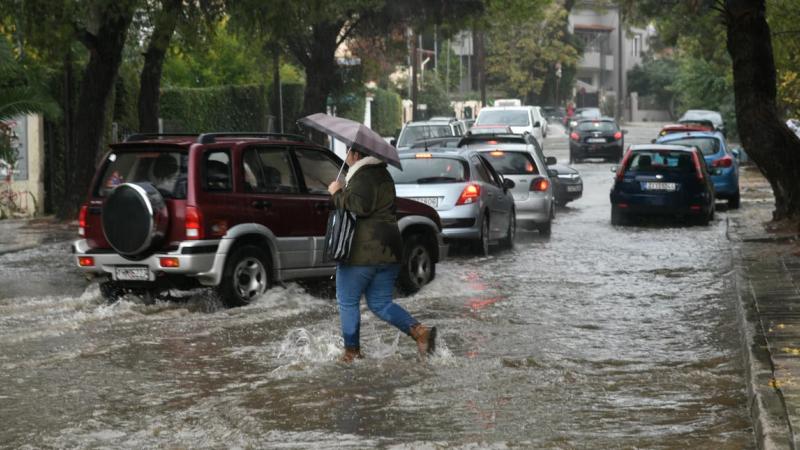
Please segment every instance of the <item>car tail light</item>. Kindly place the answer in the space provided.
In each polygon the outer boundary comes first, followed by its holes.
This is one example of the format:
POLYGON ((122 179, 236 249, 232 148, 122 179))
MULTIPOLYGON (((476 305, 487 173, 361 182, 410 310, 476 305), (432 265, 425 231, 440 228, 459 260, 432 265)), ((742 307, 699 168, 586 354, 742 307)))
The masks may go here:
POLYGON ((432 154, 428 153, 417 153, 416 155, 415 153, 415 158, 422 159, 428 159, 432 158, 432 154))
POLYGON ((621 131, 617 131, 613 136, 615 140, 621 140, 623 135, 621 131))
POLYGON ((703 174, 702 167, 699 160, 698 151, 692 151, 692 155, 695 169, 698 180, 702 181, 704 178, 703 174))
POLYGON ((579 141, 580 138, 577 132, 572 132, 570 135, 570 139, 574 140, 575 141, 579 141))
POLYGON ((550 181, 545 178, 539 177, 532 180, 530 187, 530 191, 541 192, 545 192, 550 185, 550 181))
POLYGON ((79 214, 78 223, 79 227, 78 232, 79 236, 86 237, 86 230, 88 210, 88 205, 82 205, 79 214))
POLYGON ((199 210, 195 207, 191 206, 187 206, 186 209, 185 223, 186 239, 202 239, 204 235, 202 224, 202 216, 199 210))
POLYGON ((161 267, 168 268, 176 268, 180 267, 180 260, 176 257, 160 257, 159 259, 159 263, 161 267))
POLYGON ((499 150, 494 150, 496 151, 491 151, 489 154, 494 157, 502 157, 504 154, 504 152, 499 150))
POLYGON ((78 262, 79 266, 84 267, 92 267, 95 265, 93 257, 84 256, 78 258, 78 262))
POLYGON ((617 170, 616 175, 616 181, 622 182, 624 176, 624 172, 628 162, 632 154, 630 147, 625 154, 617 170))
POLYGON ((456 204, 457 205, 471 204, 475 202, 480 196, 480 186, 475 184, 470 184, 465 187, 460 196, 456 204))
POLYGON ((731 156, 727 155, 722 158, 714 161, 712 163, 712 167, 717 168, 727 168, 732 166, 733 164, 733 159, 731 156))

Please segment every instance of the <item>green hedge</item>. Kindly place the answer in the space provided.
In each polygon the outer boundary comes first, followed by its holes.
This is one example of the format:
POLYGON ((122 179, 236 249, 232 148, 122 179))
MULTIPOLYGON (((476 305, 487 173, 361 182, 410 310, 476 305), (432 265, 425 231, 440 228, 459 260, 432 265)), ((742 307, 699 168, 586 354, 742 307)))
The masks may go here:
POLYGON ((399 95, 391 91, 379 88, 375 91, 372 106, 372 129, 382 136, 396 136, 402 126, 402 100, 399 95))
POLYGON ((165 131, 172 132, 245 131, 267 131, 269 111, 266 89, 263 85, 239 85, 202 88, 167 88, 162 91, 160 109, 164 124, 165 131))

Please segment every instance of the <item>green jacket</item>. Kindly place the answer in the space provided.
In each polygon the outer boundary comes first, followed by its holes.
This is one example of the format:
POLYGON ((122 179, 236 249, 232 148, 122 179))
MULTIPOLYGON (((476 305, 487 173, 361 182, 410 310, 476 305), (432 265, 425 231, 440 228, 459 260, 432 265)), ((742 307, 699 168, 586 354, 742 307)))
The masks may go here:
POLYGON ((399 263, 402 255, 402 238, 397 223, 395 211, 395 186, 385 163, 376 163, 377 159, 371 158, 372 165, 370 161, 354 165, 349 174, 346 187, 333 194, 333 202, 337 208, 344 208, 356 214, 356 228, 347 265, 374 265, 399 263))

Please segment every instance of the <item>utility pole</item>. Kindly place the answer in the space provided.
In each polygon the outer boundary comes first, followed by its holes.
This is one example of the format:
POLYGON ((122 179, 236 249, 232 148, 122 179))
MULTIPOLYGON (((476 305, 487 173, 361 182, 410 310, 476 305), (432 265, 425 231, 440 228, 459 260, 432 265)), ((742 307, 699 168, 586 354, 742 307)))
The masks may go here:
POLYGON ((418 97, 418 89, 417 76, 419 61, 419 57, 416 38, 415 40, 413 36, 411 37, 412 49, 411 61, 412 65, 411 78, 411 86, 412 116, 412 120, 415 121, 419 120, 418 97))
POLYGON ((623 19, 622 8, 618 6, 618 48, 617 81, 618 85, 617 100, 617 105, 615 113, 615 120, 619 123, 624 116, 623 114, 625 94, 624 95, 623 76, 624 65, 623 62, 623 19))
POLYGON ((555 89, 554 102, 554 106, 559 107, 559 86, 562 73, 561 63, 556 61, 555 70, 555 89))

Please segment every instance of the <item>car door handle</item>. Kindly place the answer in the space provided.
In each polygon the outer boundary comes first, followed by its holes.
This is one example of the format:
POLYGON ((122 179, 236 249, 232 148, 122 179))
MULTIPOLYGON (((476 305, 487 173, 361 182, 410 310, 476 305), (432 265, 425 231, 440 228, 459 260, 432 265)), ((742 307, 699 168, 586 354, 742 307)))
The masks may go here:
POLYGON ((264 200, 255 200, 251 202, 251 206, 257 209, 268 209, 272 207, 272 203, 270 201, 264 200))

